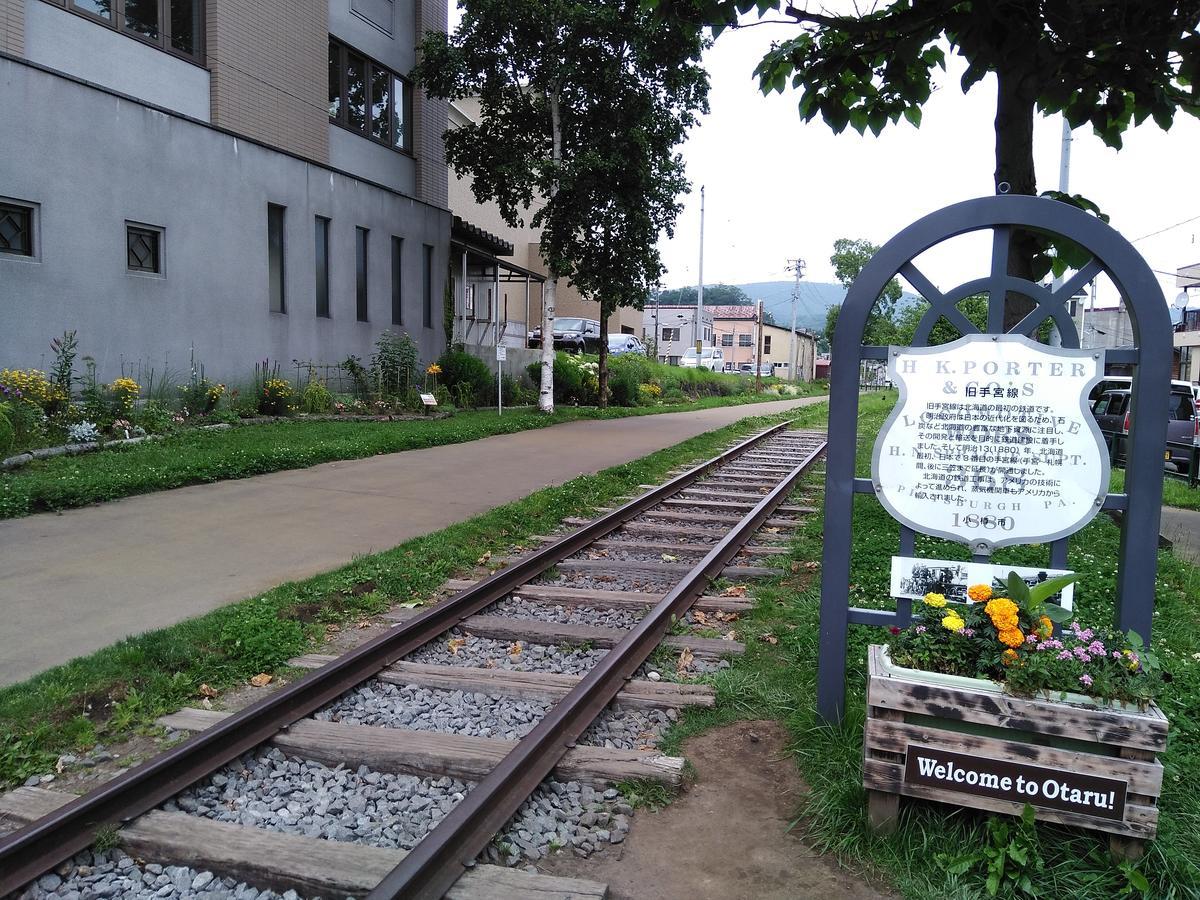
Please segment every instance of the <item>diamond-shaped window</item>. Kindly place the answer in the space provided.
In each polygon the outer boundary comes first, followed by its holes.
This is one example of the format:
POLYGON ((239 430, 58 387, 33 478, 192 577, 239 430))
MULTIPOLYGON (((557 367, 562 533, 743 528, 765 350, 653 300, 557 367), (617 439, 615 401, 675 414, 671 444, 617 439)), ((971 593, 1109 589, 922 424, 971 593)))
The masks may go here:
POLYGON ((8 253, 18 255, 31 256, 33 252, 32 241, 32 210, 28 207, 0 203, 0 253, 8 253))
POLYGON ((157 230, 142 228, 130 225, 127 229, 128 267, 130 271, 157 273, 161 271, 159 250, 161 233, 157 230))

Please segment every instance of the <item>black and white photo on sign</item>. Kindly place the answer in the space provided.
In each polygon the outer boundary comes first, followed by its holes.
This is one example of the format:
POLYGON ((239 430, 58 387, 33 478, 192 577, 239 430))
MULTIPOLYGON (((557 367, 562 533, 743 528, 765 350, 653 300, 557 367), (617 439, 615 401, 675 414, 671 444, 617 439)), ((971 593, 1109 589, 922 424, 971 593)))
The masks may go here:
MULTIPOLYGON (((1073 574, 1071 570, 998 565, 994 564, 892 556, 891 572, 891 596, 898 598, 920 599, 928 593, 940 593, 952 602, 966 602, 968 587, 978 584, 992 585, 997 578, 1004 582, 1013 571, 1030 586, 1054 577, 1073 574)), ((1073 583, 1048 600, 1068 610, 1073 610, 1073 583)))

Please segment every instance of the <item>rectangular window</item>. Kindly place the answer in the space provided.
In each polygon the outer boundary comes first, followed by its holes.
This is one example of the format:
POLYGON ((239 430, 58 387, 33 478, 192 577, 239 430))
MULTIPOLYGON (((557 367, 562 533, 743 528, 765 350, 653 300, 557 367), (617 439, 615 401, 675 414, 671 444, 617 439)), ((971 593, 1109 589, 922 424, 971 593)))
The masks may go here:
POLYGON ((763 336, 763 354, 770 354, 771 350, 771 336, 763 336))
POLYGON ((680 339, 680 328, 662 328, 662 339, 665 341, 675 341, 680 339))
POLYGON ((83 15, 90 19, 177 56, 181 56, 200 64, 204 64, 203 43, 205 15, 204 0, 47 0, 53 4, 83 15))
POLYGON ((740 347, 753 347, 753 336, 748 333, 738 335, 738 342, 740 347))
POLYGON ((733 347, 733 333, 725 333, 721 335, 721 347, 733 347))
POLYGON ((403 239, 392 235, 391 242, 391 269, 392 283, 391 287, 392 321, 393 325, 403 325, 402 296, 402 261, 403 239))
POLYGON ((316 316, 326 318, 330 318, 329 289, 329 219, 321 216, 315 216, 315 276, 316 298, 316 316))
POLYGON ((7 201, 0 201, 0 254, 9 254, 19 256, 31 257, 35 256, 34 239, 34 212, 33 207, 7 201))
POLYGON ((330 37, 329 44, 329 117, 332 122, 377 142, 401 151, 410 151, 412 144, 411 129, 412 85, 393 71, 354 51, 330 37))
POLYGON ((162 274, 162 249, 161 245, 162 229, 151 226, 127 223, 127 269, 131 272, 150 274, 162 274))
POLYGON ((423 245, 423 264, 423 325, 427 328, 433 328, 433 258, 434 248, 429 245, 423 245))
POLYGON ((268 261, 269 307, 272 312, 286 313, 285 286, 285 244, 284 229, 285 207, 274 204, 268 204, 268 261))
POLYGON ((361 227, 356 227, 356 310, 357 320, 361 322, 368 322, 368 241, 369 233, 368 229, 361 227))

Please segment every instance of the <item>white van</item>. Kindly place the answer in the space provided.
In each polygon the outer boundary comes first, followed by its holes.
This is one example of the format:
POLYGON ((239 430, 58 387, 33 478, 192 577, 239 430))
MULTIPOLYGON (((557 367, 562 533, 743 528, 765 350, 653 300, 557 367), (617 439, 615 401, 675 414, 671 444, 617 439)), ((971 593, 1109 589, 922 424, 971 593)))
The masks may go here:
POLYGON ((699 355, 694 347, 687 350, 680 359, 680 366, 691 368, 705 368, 718 373, 724 369, 725 361, 722 349, 711 347, 703 347, 699 355))

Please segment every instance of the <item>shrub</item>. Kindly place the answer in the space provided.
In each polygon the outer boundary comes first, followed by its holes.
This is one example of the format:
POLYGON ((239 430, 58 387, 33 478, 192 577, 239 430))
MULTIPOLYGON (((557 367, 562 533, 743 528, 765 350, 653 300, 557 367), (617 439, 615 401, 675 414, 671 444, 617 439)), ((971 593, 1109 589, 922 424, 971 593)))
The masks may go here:
POLYGON ((22 400, 35 405, 47 413, 52 413, 68 399, 59 388, 48 379, 44 372, 35 369, 21 370, 0 369, 0 398, 13 401, 22 400))
POLYGON ((110 386, 108 390, 112 396, 115 414, 119 417, 129 417, 132 413, 135 403, 141 392, 141 387, 135 380, 125 377, 117 378, 110 386))
POLYGON ((171 431, 174 427, 172 412, 157 400, 149 400, 138 409, 132 417, 132 421, 150 434, 159 434, 171 431))
MULTIPOLYGON (((598 398, 598 385, 597 363, 594 358, 558 352, 555 354, 554 375, 554 399, 556 404, 596 405, 598 398)), ((530 364, 527 371, 535 384, 539 384, 541 375, 541 361, 530 364)))
POLYGON ((191 415, 207 415, 215 409, 226 390, 225 385, 212 382, 201 374, 194 373, 189 383, 179 387, 182 405, 191 415))
POLYGON ((440 380, 442 386, 448 389, 455 400, 456 405, 472 408, 488 404, 495 393, 495 380, 486 363, 474 356, 461 350, 450 350, 443 354, 437 364, 441 370, 440 380))
POLYGON ((6 452, 12 447, 15 442, 15 430, 9 417, 12 404, 6 401, 0 403, 0 452, 6 452))
POLYGON ((328 413, 333 407, 333 397, 324 382, 317 379, 311 379, 305 387, 300 398, 301 409, 306 413, 315 414, 328 413))
POLYGON ((408 334, 400 335, 386 329, 376 341, 376 353, 372 360, 371 372, 379 393, 387 398, 402 396, 409 386, 414 383, 418 367, 419 353, 415 344, 408 334))
POLYGON ((276 377, 270 377, 263 380, 262 389, 258 401, 258 410, 261 414, 278 416, 287 414, 288 409, 288 399, 292 396, 293 390, 291 384, 287 380, 276 377))

